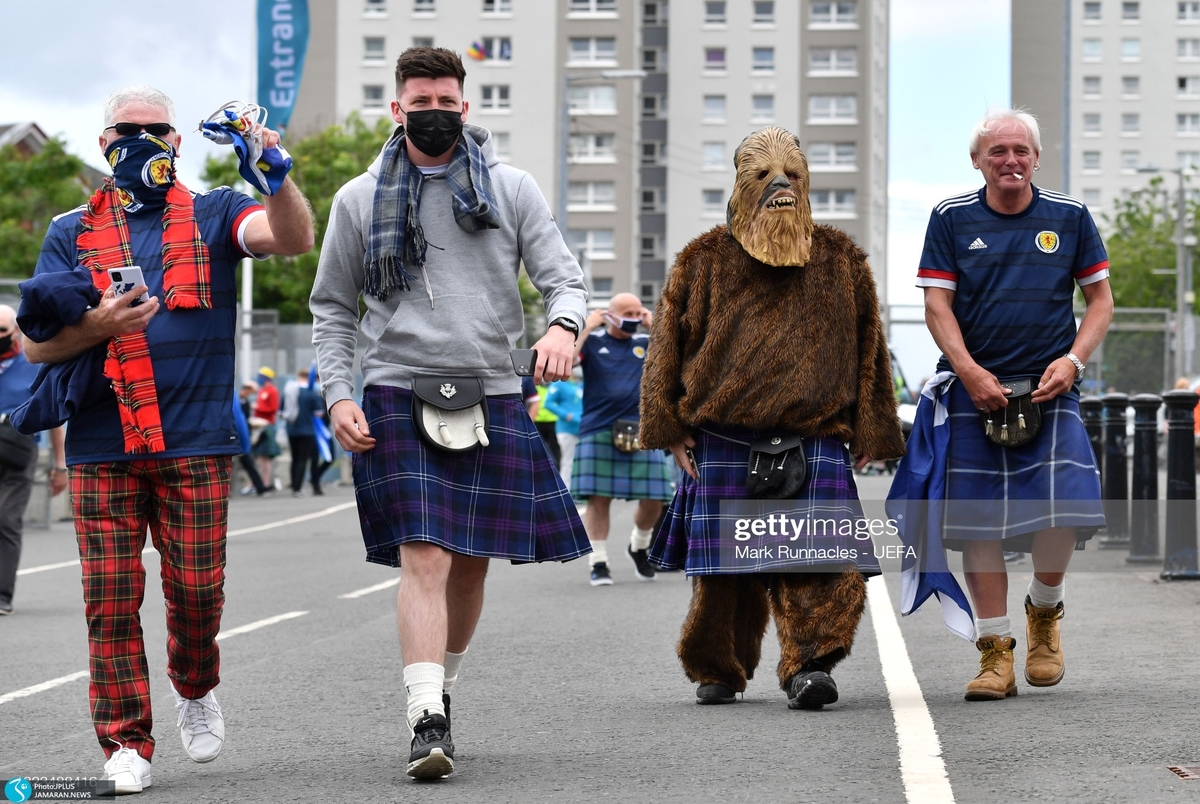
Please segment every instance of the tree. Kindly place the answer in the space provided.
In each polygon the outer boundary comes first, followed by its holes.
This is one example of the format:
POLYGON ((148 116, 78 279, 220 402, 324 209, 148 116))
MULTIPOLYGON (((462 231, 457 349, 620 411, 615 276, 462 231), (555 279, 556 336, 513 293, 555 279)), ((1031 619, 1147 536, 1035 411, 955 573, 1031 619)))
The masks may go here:
POLYGON ((87 201, 88 193, 81 178, 85 166, 80 158, 66 152, 63 140, 52 138, 46 142, 40 152, 26 157, 11 146, 0 149, 0 276, 24 279, 32 276, 46 230, 52 217, 87 201))

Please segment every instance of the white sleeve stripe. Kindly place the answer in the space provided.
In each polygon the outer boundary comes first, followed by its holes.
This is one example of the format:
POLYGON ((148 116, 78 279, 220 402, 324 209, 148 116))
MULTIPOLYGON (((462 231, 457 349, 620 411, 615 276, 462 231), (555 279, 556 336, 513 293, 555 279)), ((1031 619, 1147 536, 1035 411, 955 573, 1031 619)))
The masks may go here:
POLYGON ((956 290, 957 284, 955 281, 925 277, 918 277, 916 284, 917 287, 934 287, 952 290, 956 290))
POLYGON ((1081 287, 1109 278, 1109 270, 1107 268, 1077 280, 1077 284, 1081 287))
POLYGON ((239 225, 236 235, 239 247, 244 254, 248 254, 253 256, 257 259, 261 259, 265 258, 253 254, 247 246, 245 242, 245 232, 250 221, 260 215, 265 215, 265 209, 258 209, 245 216, 239 225))

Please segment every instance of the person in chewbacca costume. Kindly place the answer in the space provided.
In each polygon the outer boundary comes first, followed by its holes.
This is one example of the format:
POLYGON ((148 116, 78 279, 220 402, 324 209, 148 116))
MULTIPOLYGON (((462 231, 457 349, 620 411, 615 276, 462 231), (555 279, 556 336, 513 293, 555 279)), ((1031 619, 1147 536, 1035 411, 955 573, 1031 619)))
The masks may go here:
POLYGON ((701 704, 733 703, 756 669, 769 616, 774 615, 782 652, 777 675, 793 709, 817 709, 838 699, 831 671, 849 652, 866 601, 865 577, 880 572, 869 537, 840 533, 811 535, 799 543, 821 556, 857 555, 852 560, 820 558, 792 561, 785 569, 733 566, 721 556, 719 503, 747 497, 748 444, 759 438, 802 436, 808 480, 788 502, 812 511, 840 511, 845 518, 863 517, 853 477, 854 462, 901 457, 904 447, 875 284, 864 252, 843 232, 811 221, 808 165, 795 135, 773 126, 749 135, 735 151, 736 183, 728 205, 728 222, 697 237, 679 254, 658 303, 642 381, 640 438, 643 449, 669 449, 686 473, 653 544, 650 561, 665 569, 685 569, 693 581, 693 595, 678 647, 679 658, 701 704))

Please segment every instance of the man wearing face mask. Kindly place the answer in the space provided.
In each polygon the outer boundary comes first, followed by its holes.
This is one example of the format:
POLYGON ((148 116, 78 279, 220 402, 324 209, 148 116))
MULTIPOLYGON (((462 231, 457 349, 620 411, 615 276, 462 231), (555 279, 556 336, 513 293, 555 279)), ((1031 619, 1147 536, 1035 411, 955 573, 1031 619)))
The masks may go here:
POLYGON ((334 436, 355 456, 353 471, 368 562, 404 567, 398 593, 397 618, 412 739, 406 773, 417 779, 440 779, 455 770, 449 698, 480 615, 489 558, 518 562, 567 561, 587 552, 586 534, 570 497, 523 403, 510 355, 525 327, 517 276, 521 263, 543 297, 549 326, 537 343, 533 380, 553 382, 570 375, 575 335, 582 326, 587 301, 583 274, 558 231, 545 201, 530 174, 499 162, 488 130, 466 124, 468 105, 463 98, 464 68, 457 54, 442 48, 414 47, 397 59, 392 117, 400 126, 367 171, 344 186, 335 197, 310 303, 314 318, 314 342, 334 436), (433 414, 469 394, 472 401, 460 451, 450 452, 433 414), (360 324, 368 342, 362 361, 364 391, 361 408, 353 399, 360 302, 367 308, 360 324))
MULTIPOLYGON (((91 711, 97 737, 108 758, 104 773, 120 793, 138 793, 150 785, 154 741, 148 669, 139 618, 146 577, 141 558, 148 528, 159 555, 167 610, 168 666, 184 748, 193 762, 212 762, 223 748, 225 722, 213 692, 220 679, 217 637, 221 622, 231 456, 241 451, 232 411, 237 262, 245 256, 298 255, 313 246, 312 220, 306 202, 289 178, 260 204, 226 187, 193 194, 176 179, 175 162, 181 143, 170 98, 150 86, 121 88, 106 100, 99 145, 113 173, 83 207, 56 217, 48 229, 33 279, 23 283, 21 319, 29 360, 73 373, 59 404, 70 418, 66 441, 75 528, 78 536, 89 638, 91 711), (146 282, 120 295, 109 271, 139 266, 146 282)), ((277 132, 262 130, 263 144, 270 150, 280 142, 277 132)))
POLYGON ((592 548, 590 581, 593 586, 613 585, 607 552, 611 502, 614 498, 638 501, 626 556, 633 562, 638 581, 654 581, 656 574, 647 557, 653 529, 665 503, 673 497, 670 471, 662 452, 642 450, 636 440, 642 372, 650 335, 638 331, 640 327, 651 328, 652 314, 633 293, 620 293, 612 298, 607 310, 593 310, 578 343, 578 355, 584 378, 583 409, 572 474, 571 490, 576 499, 588 501, 584 518, 592 548))

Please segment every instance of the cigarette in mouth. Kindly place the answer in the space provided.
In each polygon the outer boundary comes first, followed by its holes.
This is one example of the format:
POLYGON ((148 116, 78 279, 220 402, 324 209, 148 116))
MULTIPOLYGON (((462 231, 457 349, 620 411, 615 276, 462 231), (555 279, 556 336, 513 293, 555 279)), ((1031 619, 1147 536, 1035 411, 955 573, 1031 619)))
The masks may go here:
POLYGON ((1013 176, 1019 180, 1023 180, 1023 174, 1019 173, 1014 173, 1013 176))

